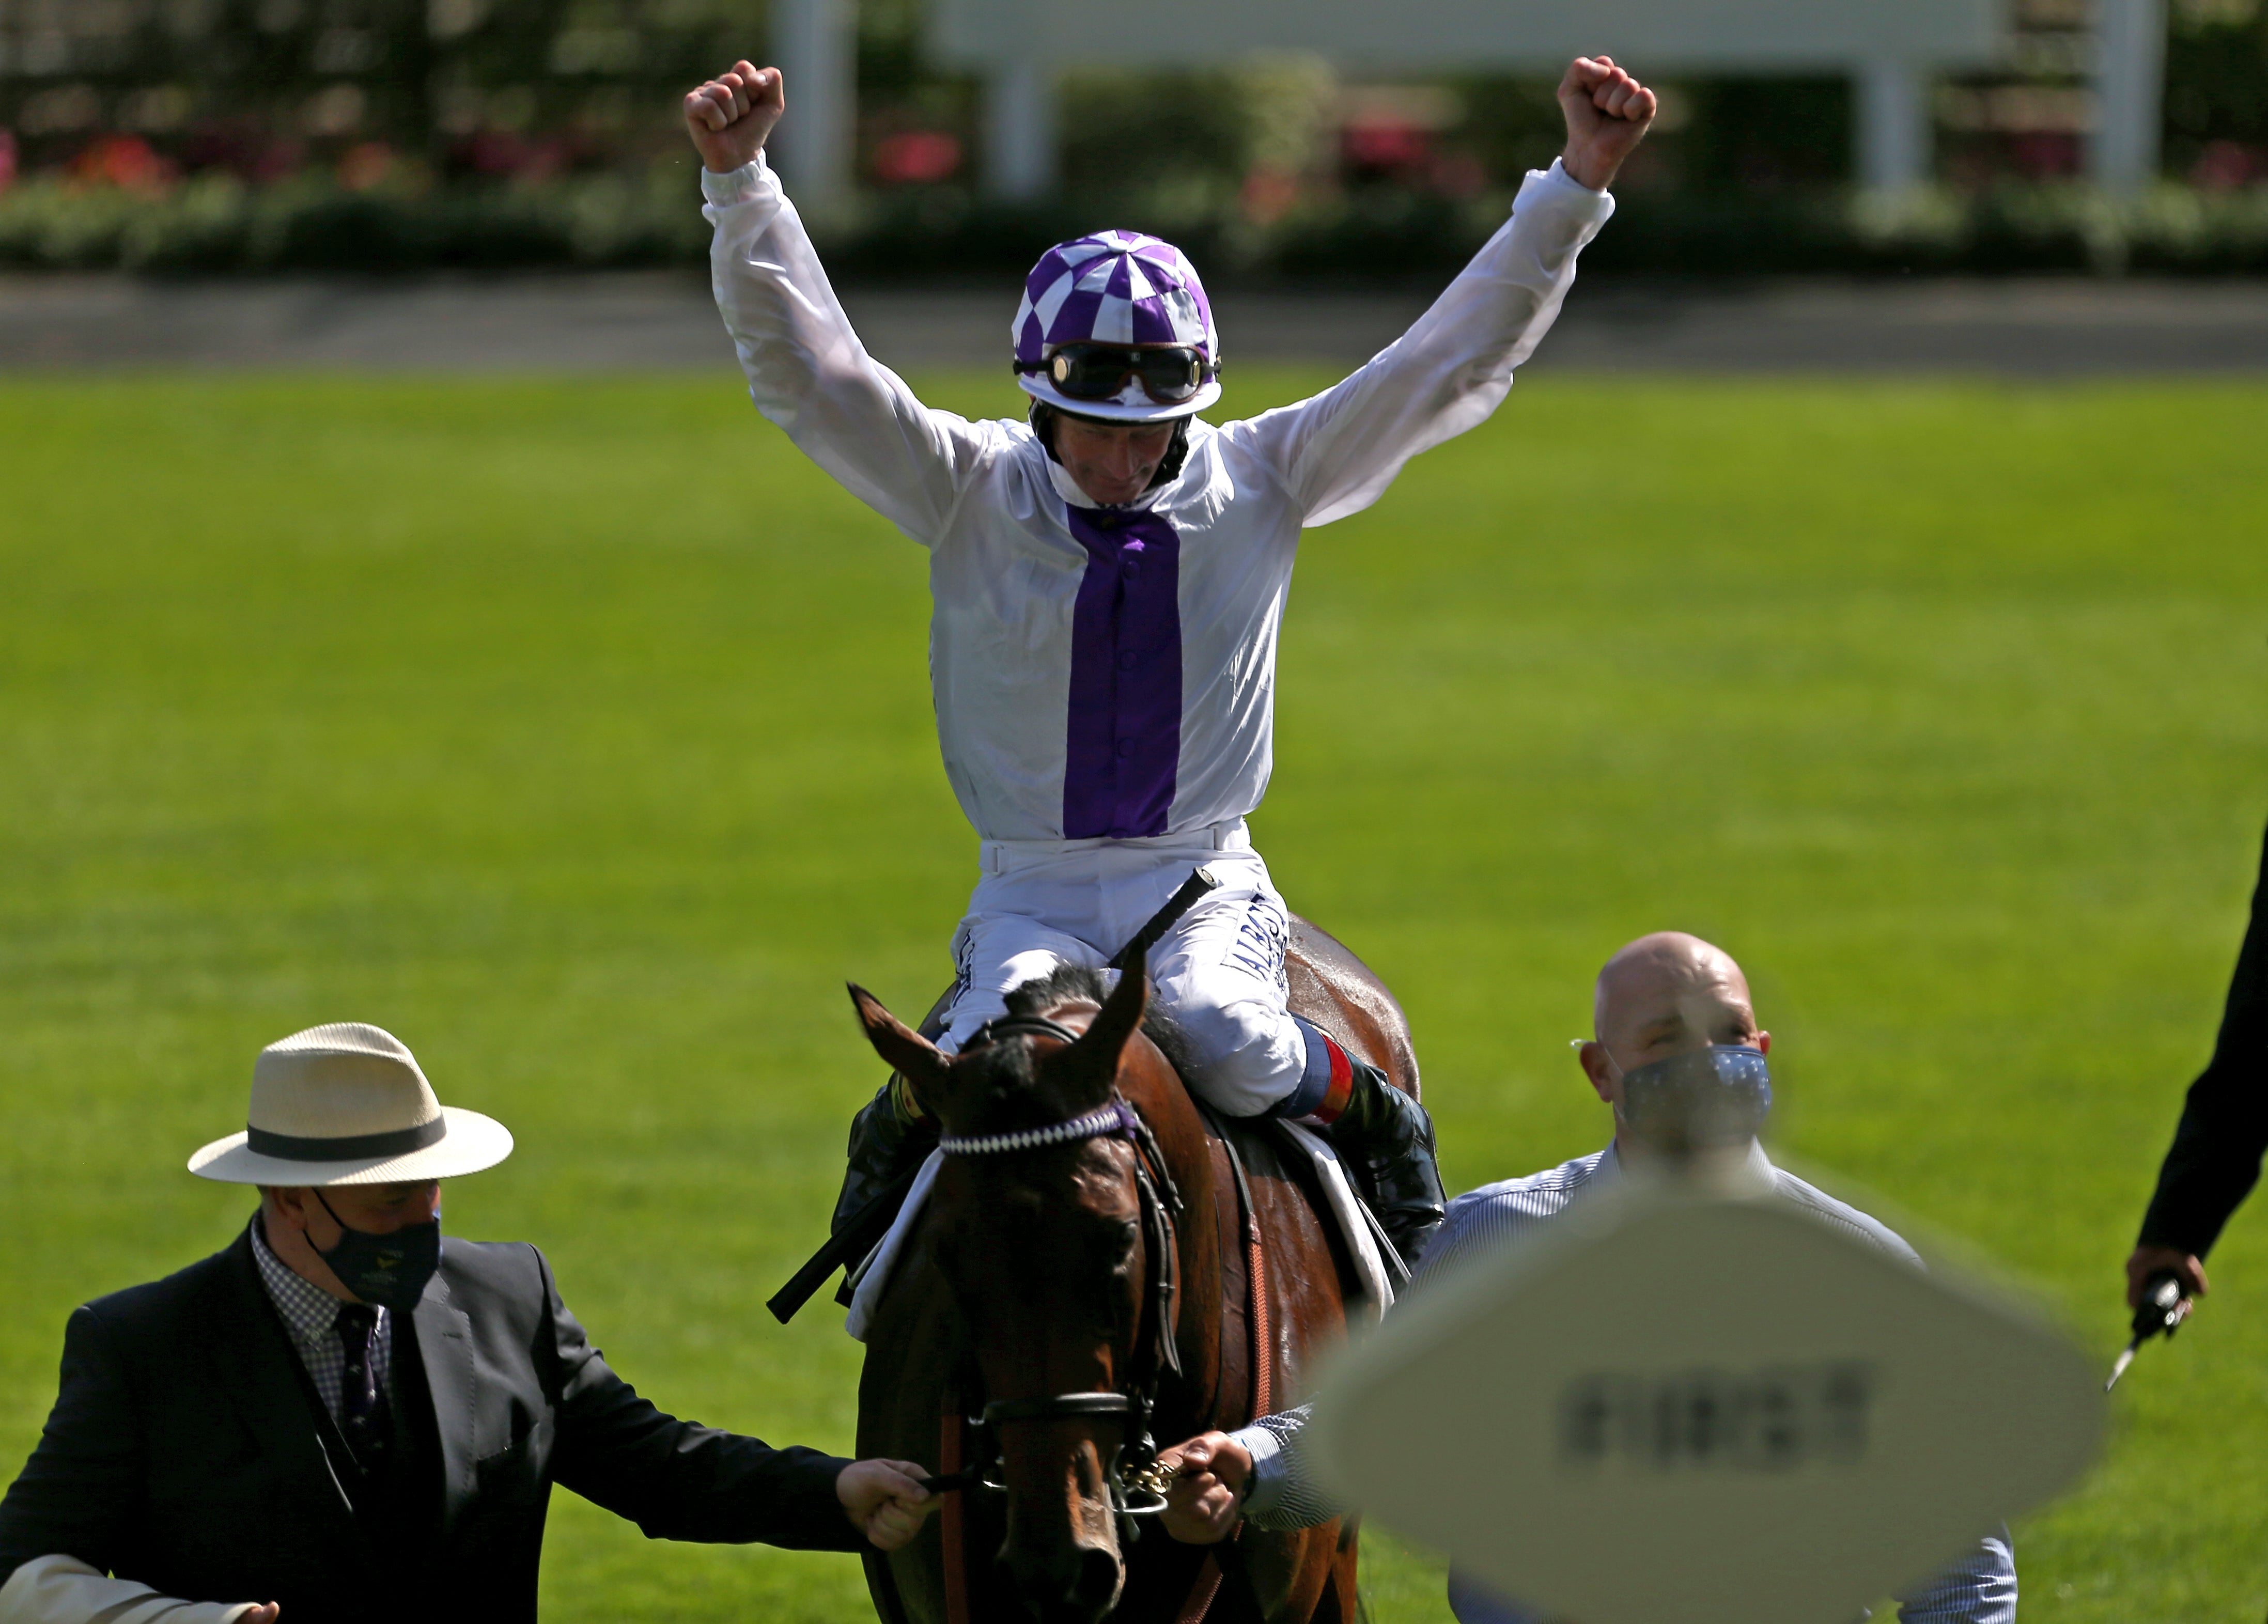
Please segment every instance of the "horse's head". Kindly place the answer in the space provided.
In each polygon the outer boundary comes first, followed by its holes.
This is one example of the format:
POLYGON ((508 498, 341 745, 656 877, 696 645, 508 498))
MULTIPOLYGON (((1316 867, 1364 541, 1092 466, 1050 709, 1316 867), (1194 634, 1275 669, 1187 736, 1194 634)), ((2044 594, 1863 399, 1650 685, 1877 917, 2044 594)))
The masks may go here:
POLYGON ((1129 973, 1106 998, 1094 973, 1068 970, 1010 994, 1008 1014, 948 1058, 858 988, 851 992, 871 1041, 942 1128, 946 1157, 931 1199, 931 1253, 968 1327, 1007 1488, 1007 1534, 1000 1556, 1025 1603, 1048 1624, 1091 1624, 1115 1605, 1124 1577, 1112 1489, 1116 1452, 1137 1441, 1174 1330, 1161 1319, 1158 1271, 1170 1271, 1171 1225, 1160 1218, 1173 1187, 1161 1165, 1143 1171, 1144 1151, 1123 1102, 1180 1099, 1180 1084, 1160 1049, 1138 1036, 1147 997, 1145 977, 1129 973), (1115 1411, 1097 1395, 1134 1395, 1136 1409, 1115 1411))

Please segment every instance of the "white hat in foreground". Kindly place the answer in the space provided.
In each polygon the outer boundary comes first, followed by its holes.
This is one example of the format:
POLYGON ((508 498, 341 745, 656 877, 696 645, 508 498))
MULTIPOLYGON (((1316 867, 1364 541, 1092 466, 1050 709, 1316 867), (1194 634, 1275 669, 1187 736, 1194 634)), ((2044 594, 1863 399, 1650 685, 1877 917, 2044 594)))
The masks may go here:
POLYGON ((380 1027, 360 1023, 335 1023, 312 1027, 268 1046, 256 1059, 247 1129, 198 1150, 187 1165, 194 1174, 220 1181, 284 1187, 411 1183, 473 1173, 500 1163, 514 1148, 510 1131, 493 1119, 468 1110, 442 1106, 408 1047, 380 1027))

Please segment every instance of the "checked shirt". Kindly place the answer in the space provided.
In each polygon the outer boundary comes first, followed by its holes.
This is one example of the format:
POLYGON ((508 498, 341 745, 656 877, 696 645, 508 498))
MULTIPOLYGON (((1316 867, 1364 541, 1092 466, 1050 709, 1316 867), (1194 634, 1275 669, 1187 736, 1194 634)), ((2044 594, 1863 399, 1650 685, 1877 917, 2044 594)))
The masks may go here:
MULTIPOLYGON (((274 1254, 266 1242, 259 1218, 252 1224, 254 1259, 265 1289, 333 1422, 342 1422, 342 1378, 346 1355, 337 1330, 340 1311, 349 1306, 295 1273, 274 1254)), ((390 1404, 394 1397, 391 1346, 392 1317, 387 1310, 378 1307, 369 1356, 378 1380, 390 1404)))

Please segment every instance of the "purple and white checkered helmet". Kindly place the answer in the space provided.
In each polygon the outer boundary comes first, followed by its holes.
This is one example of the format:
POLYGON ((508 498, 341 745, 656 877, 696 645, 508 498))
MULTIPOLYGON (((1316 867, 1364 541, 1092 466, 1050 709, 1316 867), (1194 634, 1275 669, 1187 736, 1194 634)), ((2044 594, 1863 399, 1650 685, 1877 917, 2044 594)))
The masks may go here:
MULTIPOLYGON (((1220 349, 1208 301, 1195 268, 1178 248, 1157 238, 1135 231, 1104 231, 1058 245, 1044 254, 1030 273, 1012 331, 1019 365, 1037 364, 1057 345, 1089 342, 1113 344, 1182 344, 1195 347, 1207 362, 1218 364, 1220 349)), ((1020 386, 1037 400, 1076 415, 1133 423, 1168 421, 1195 414, 1218 400, 1222 390, 1217 378, 1208 378, 1190 399, 1166 405, 1154 401, 1130 378, 1118 397, 1105 400, 1074 399, 1057 393, 1043 371, 1018 371, 1020 386)))

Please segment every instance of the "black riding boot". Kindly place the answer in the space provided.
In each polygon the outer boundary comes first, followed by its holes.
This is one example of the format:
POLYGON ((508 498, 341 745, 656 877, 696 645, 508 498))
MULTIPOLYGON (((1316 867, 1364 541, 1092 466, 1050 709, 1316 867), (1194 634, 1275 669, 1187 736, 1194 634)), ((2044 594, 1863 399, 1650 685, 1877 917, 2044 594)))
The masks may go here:
POLYGON ((1417 1100, 1393 1086, 1380 1069, 1348 1055, 1353 1080, 1347 1105, 1326 1131, 1343 1160, 1359 1172, 1375 1214, 1407 1267, 1414 1270, 1427 1242, 1445 1219, 1446 1198, 1435 1157, 1434 1132, 1428 1114, 1417 1100))
POLYGON ((848 1165, 829 1230, 834 1232, 866 1207, 883 1189, 922 1161, 935 1146, 939 1134, 935 1122, 914 1110, 902 1079, 895 1074, 853 1120, 848 1146, 848 1165))

